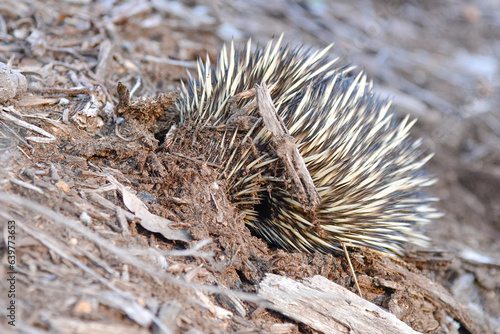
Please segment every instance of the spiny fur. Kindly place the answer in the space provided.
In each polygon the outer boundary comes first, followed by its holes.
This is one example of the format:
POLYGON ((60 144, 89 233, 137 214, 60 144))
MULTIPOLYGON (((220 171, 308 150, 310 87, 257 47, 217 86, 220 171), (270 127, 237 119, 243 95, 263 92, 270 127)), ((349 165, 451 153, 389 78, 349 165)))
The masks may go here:
MULTIPOLYGON (((198 62, 198 80, 190 79, 187 86, 183 85, 178 107, 181 113, 181 123, 199 126, 224 126, 233 112, 228 103, 232 96, 264 83, 271 87, 271 96, 280 116, 295 139, 321 198, 315 213, 321 229, 316 228, 307 212, 286 187, 282 174, 265 170, 278 159, 268 153, 257 157, 249 147, 242 150, 233 143, 237 130, 226 128, 223 141, 215 141, 210 145, 211 161, 223 164, 219 175, 229 181, 229 190, 232 200, 246 215, 247 222, 255 231, 269 242, 289 250, 329 252, 341 251, 341 244, 366 247, 401 256, 407 243, 423 246, 428 242, 421 228, 440 215, 430 204, 437 199, 425 195, 422 190, 436 181, 421 169, 432 155, 425 155, 421 147, 421 141, 409 138, 409 131, 415 121, 398 120, 389 100, 380 100, 372 91, 372 85, 362 73, 355 76, 349 76, 350 69, 336 66, 336 60, 328 56, 329 47, 319 51, 281 47, 281 38, 276 43, 270 42, 265 48, 252 51, 250 40, 240 52, 231 44, 229 51, 224 46, 219 56, 217 66, 213 69, 208 59, 198 62)), ((269 147, 271 134, 258 120, 245 136, 240 145, 252 140, 256 147, 269 147)), ((255 107, 248 115, 258 117, 255 107)))

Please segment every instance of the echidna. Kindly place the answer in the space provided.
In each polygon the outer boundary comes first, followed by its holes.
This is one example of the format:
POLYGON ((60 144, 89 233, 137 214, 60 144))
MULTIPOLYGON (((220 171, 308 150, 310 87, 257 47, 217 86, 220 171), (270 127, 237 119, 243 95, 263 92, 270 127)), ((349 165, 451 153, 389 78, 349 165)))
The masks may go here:
POLYGON ((330 47, 317 51, 281 46, 281 37, 276 43, 270 41, 265 48, 253 51, 250 40, 243 49, 237 51, 232 43, 229 50, 223 47, 216 66, 212 68, 209 59, 198 62, 198 80, 191 79, 184 85, 177 105, 181 113, 180 125, 200 130, 204 128, 217 129, 223 136, 214 137, 207 149, 209 161, 220 165, 220 177, 227 179, 229 195, 235 205, 245 213, 248 225, 268 242, 288 250, 329 253, 341 251, 341 244, 367 247, 390 254, 403 255, 405 243, 424 246, 428 243, 422 227, 440 215, 430 204, 436 199, 421 192, 436 181, 421 169, 432 155, 425 155, 421 146, 422 141, 409 138, 409 131, 415 121, 399 120, 389 101, 380 99, 372 92, 372 85, 362 73, 355 76, 350 75, 350 68, 336 66, 336 60, 328 55, 330 47), (294 138, 322 200, 312 215, 301 205, 287 186, 282 167, 269 146, 271 135, 260 119, 255 107, 245 108, 254 97, 237 103, 231 98, 264 83, 271 87, 271 96, 280 116, 294 138), (233 116, 243 111, 254 121, 245 129, 230 124, 233 116))

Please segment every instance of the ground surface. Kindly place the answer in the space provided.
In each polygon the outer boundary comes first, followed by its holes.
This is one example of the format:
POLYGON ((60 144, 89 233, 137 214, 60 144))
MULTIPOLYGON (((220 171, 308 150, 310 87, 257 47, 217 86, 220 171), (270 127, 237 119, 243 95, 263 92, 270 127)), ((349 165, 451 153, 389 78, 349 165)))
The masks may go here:
MULTIPOLYGON (((225 180, 218 179, 214 166, 203 164, 200 140, 168 144, 162 139, 178 117, 172 103, 186 68, 194 69, 197 56, 215 58, 222 43, 233 39, 242 43, 250 37, 261 44, 284 31, 288 44, 318 47, 335 42, 333 53, 343 56, 341 62, 355 64, 370 75, 378 93, 392 96, 400 113, 420 118, 412 133, 424 138, 425 147, 436 153, 427 168, 440 179, 430 192, 442 199, 437 205, 446 215, 428 231, 433 243, 429 251, 416 253, 403 264, 369 252, 354 251, 351 258, 366 299, 386 308, 420 332, 460 333, 500 333, 500 100, 499 96, 500 6, 495 0, 457 1, 377 1, 359 0, 346 2, 234 1, 42 1, 4 0, 0 5, 0 61, 24 73, 29 84, 28 93, 2 103, 0 114, 0 210, 3 242, 8 243, 8 220, 16 220, 16 235, 16 327, 8 326, 8 317, 1 320, 2 331, 143 333, 164 331, 241 332, 315 331, 259 306, 259 302, 243 293, 254 293, 266 272, 298 279, 319 274, 356 292, 345 256, 291 253, 271 248, 251 233, 227 197, 225 180), (440 283, 454 299, 456 305, 437 303, 419 277, 440 283), (119 101, 118 81, 130 89, 140 82, 129 105, 117 110, 124 119, 117 128, 114 110, 119 101), (138 197, 154 216, 139 213, 138 197), (173 230, 164 229, 164 219, 168 219, 173 230), (190 228, 190 240, 180 231, 190 228)), ((7 248, 2 246, 0 309, 5 310, 10 303, 7 248)))

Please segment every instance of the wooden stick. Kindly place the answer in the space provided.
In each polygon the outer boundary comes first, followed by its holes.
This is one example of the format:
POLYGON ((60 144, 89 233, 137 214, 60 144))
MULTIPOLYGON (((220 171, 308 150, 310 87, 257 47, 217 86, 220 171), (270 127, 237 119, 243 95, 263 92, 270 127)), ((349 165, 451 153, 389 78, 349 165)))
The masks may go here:
POLYGON ((349 254, 346 247, 344 243, 342 243, 342 246, 345 254, 351 271, 360 297, 363 298, 362 292, 359 285, 354 269, 351 262, 349 254))
POLYGON ((274 107, 269 90, 265 84, 260 85, 256 85, 255 91, 257 103, 257 109, 263 120, 266 127, 272 134, 272 142, 275 147, 276 153, 283 163, 286 173, 291 179, 295 189, 299 202, 303 205, 306 210, 313 210, 320 202, 321 198, 313 182, 312 178, 296 145, 293 136, 291 136, 286 126, 274 107))

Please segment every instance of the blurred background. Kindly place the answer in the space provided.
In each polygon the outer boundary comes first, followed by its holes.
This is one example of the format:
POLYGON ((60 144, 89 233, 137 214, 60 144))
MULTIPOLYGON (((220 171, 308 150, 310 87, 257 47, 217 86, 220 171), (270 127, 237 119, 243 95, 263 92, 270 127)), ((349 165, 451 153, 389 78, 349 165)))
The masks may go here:
POLYGON ((500 17, 500 2, 496 0, 392 0, 306 1, 262 0, 230 1, 104 0, 100 1, 82 0, 2 0, 0 4, 0 61, 23 72, 35 88, 59 87, 68 88, 90 84, 104 87, 108 103, 117 103, 114 90, 119 80, 131 88, 140 80, 141 84, 134 96, 152 96, 158 93, 178 89, 181 78, 187 78, 186 67, 194 72, 196 59, 208 57, 214 62, 222 44, 232 42, 243 45, 248 39, 263 44, 284 32, 284 43, 318 48, 334 43, 333 53, 341 57, 341 63, 356 65, 355 71, 365 71, 374 82, 375 91, 383 98, 392 98, 398 113, 419 119, 413 130, 413 136, 422 137, 429 152, 436 152, 427 169, 440 179, 431 192, 442 199, 437 205, 446 215, 428 230, 432 240, 432 249, 449 252, 454 260, 444 280, 462 302, 480 304, 487 311, 483 316, 500 327, 500 192, 500 101, 499 93, 500 17))

